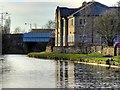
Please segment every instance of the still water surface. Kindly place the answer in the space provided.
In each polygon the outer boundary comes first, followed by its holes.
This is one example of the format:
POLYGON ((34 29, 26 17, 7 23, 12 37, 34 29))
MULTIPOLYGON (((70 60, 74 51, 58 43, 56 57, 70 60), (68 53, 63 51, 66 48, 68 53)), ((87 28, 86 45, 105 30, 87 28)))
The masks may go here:
POLYGON ((110 68, 110 69, 106 67, 98 66, 87 65, 83 64, 79 64, 67 61, 60 61, 48 60, 40 59, 30 58, 25 55, 5 55, 5 59, 4 61, 0 61, 0 88, 120 88, 120 70, 116 68, 110 68))

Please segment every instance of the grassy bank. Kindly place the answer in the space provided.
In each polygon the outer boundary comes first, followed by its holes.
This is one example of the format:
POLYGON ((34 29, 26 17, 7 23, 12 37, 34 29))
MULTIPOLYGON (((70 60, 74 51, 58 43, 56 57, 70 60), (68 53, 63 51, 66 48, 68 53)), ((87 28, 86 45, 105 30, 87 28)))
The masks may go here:
POLYGON ((103 56, 103 55, 98 53, 84 54, 67 54, 63 53, 49 52, 44 52, 36 53, 32 52, 34 53, 29 53, 28 55, 29 57, 40 58, 48 59, 63 60, 68 60, 75 61, 84 62, 93 63, 102 64, 106 64, 108 59, 109 59, 109 63, 108 64, 110 63, 110 65, 114 65, 119 66, 120 64, 120 56, 114 57, 109 57, 103 56))

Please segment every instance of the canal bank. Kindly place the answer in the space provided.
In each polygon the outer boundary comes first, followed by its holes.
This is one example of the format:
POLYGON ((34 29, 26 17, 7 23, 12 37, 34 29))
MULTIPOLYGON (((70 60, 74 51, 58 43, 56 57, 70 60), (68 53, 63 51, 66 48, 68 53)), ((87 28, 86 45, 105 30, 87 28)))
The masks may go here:
POLYGON ((98 53, 84 54, 67 54, 63 53, 49 52, 42 52, 38 53, 32 52, 34 53, 29 53, 28 55, 29 57, 40 58, 48 59, 61 60, 69 60, 75 62, 94 65, 108 66, 113 67, 120 68, 120 57, 119 56, 115 57, 109 56, 103 56, 103 55, 98 53))

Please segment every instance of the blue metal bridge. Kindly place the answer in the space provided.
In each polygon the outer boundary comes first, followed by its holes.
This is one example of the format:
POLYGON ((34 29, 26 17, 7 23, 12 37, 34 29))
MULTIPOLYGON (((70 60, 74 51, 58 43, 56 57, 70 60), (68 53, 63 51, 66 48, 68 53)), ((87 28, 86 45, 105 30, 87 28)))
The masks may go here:
POLYGON ((28 33, 24 33, 23 35, 23 39, 24 47, 26 48, 26 52, 36 52, 45 51, 47 45, 51 45, 51 43, 54 39, 54 29, 32 29, 32 31, 28 33))
POLYGON ((43 32, 45 33, 38 32, 40 33, 36 32, 38 33, 24 33, 23 38, 23 42, 49 42, 50 40, 50 34, 51 36, 50 32, 43 32))

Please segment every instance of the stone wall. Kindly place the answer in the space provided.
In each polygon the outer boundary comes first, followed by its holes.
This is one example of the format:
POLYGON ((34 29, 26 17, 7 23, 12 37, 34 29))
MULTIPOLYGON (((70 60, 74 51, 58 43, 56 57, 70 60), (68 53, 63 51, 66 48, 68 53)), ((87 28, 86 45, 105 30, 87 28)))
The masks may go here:
POLYGON ((46 48, 46 52, 52 52, 51 47, 52 46, 47 46, 46 48))
POLYGON ((117 56, 120 55, 120 48, 117 48, 117 56))
POLYGON ((83 53, 82 54, 92 53, 90 52, 95 51, 93 50, 89 47, 85 46, 78 47, 74 47, 70 46, 72 47, 68 46, 70 47, 54 47, 53 50, 55 52, 64 53, 68 53, 79 54, 83 53))
MULTIPOLYGON (((110 55, 114 56, 114 47, 104 46, 82 46, 78 47, 54 47, 53 50, 54 52, 65 53, 73 53, 82 54, 93 53, 98 52, 104 55, 110 55)), ((117 48, 117 55, 120 55, 120 48, 117 48)), ((46 49, 47 52, 51 52, 50 48, 51 49, 52 48, 48 47, 46 49)))
POLYGON ((103 47, 102 51, 100 52, 104 55, 110 55, 114 56, 114 47, 103 47))

